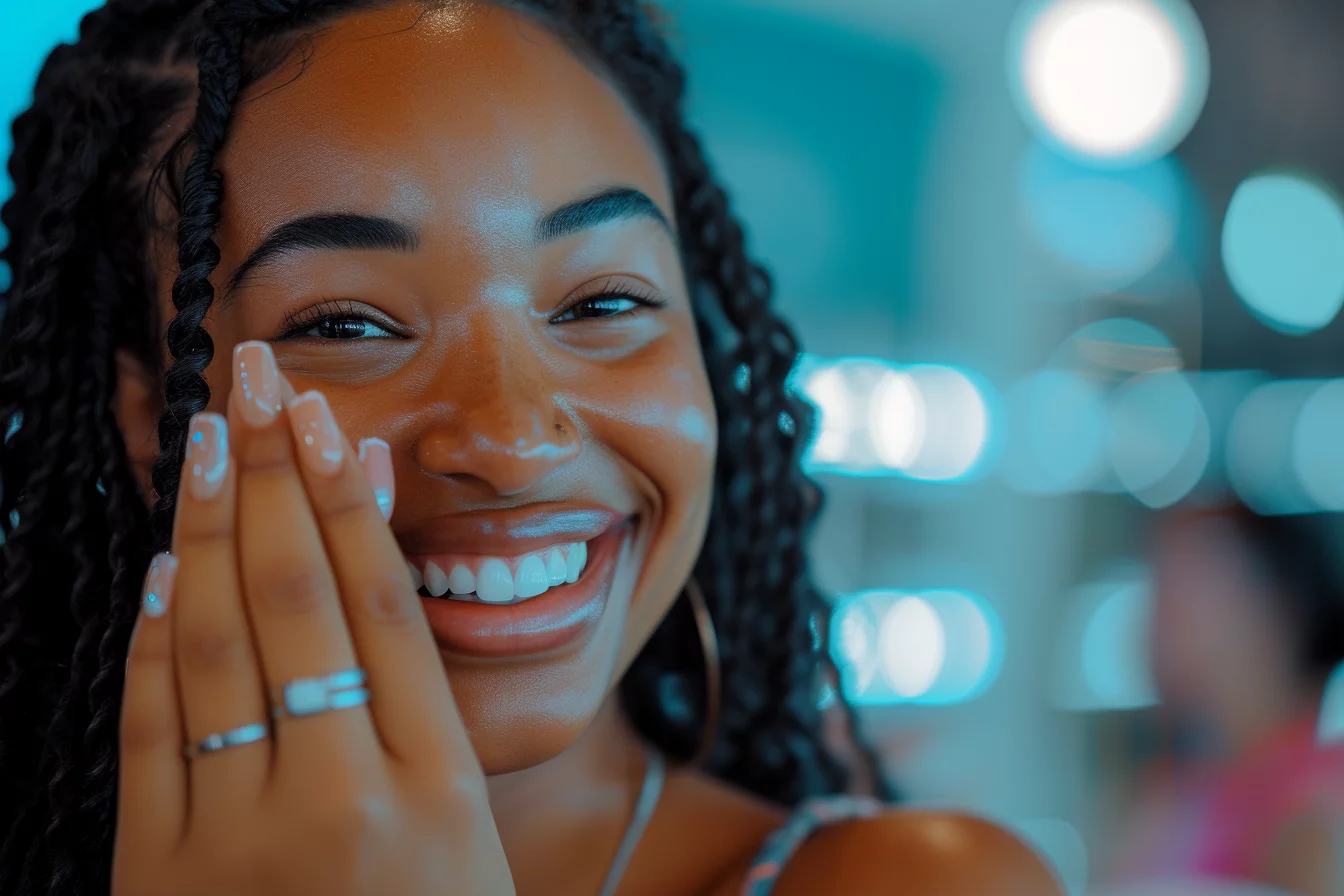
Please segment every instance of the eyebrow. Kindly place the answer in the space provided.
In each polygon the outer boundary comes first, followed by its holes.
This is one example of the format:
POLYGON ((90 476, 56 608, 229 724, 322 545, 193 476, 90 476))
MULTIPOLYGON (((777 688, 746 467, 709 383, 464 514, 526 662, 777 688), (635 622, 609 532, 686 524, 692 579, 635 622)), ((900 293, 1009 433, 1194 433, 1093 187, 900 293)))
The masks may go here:
MULTIPOLYGON (((412 226, 384 217, 353 213, 329 213, 304 216, 285 223, 272 230, 234 271, 222 292, 221 305, 257 270, 286 255, 307 250, 326 251, 346 250, 416 252, 420 245, 419 231, 412 226)), ((544 216, 535 226, 534 239, 539 243, 547 243, 615 221, 644 218, 660 223, 669 234, 675 236, 672 225, 651 198, 635 188, 615 187, 557 208, 544 216)))
POLYGON ((645 218, 658 222, 672 235, 673 229, 667 218, 653 201, 645 193, 633 188, 617 187, 606 190, 591 197, 567 204, 547 214, 537 224, 535 238, 538 243, 551 242, 610 222, 638 218, 645 218))
POLYGON ((375 250, 413 252, 419 248, 419 233, 412 227, 390 219, 362 214, 336 213, 305 216, 285 223, 270 232, 236 269, 229 279, 223 293, 226 297, 239 287, 251 273, 283 256, 306 250, 336 251, 341 250, 375 250))

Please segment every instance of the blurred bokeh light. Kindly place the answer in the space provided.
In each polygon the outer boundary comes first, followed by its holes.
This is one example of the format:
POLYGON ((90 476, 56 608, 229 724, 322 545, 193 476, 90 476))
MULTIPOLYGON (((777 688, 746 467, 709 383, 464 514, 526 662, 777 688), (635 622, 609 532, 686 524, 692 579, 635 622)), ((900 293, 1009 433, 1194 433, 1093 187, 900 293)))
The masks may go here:
POLYGON ((1011 76, 1019 86, 1027 118, 1058 144, 1095 161, 1131 163, 1163 156, 1183 138, 1198 116, 1208 90, 1208 51, 1200 21, 1184 0, 1044 0, 1023 6, 1010 48, 1011 76))
POLYGON ((1245 180, 1236 190, 1227 209, 1222 231, 1222 257, 1229 281, 1246 305, 1266 324, 1285 333, 1300 334, 1318 330, 1333 321, 1344 304, 1344 214, 1334 193, 1316 181, 1291 174, 1261 174, 1245 180))
POLYGON ((1004 647, 1002 625, 996 613, 981 597, 955 589, 914 592, 874 590, 853 594, 840 600, 835 611, 831 651, 841 673, 841 684, 848 698, 863 704, 895 704, 950 705, 975 699, 991 685, 1002 666, 1004 647))
POLYGON ((1108 431, 1107 448, 1115 472, 1123 488, 1147 505, 1156 509, 1169 506, 1186 496, 1203 476, 1211 455, 1211 435, 1208 417, 1186 376, 1174 371, 1148 374, 1137 377, 1121 386, 1112 401, 1108 431))
POLYGON ((856 476, 893 476, 933 482, 950 482, 966 479, 978 471, 990 443, 991 412, 984 385, 966 371, 942 365, 898 365, 874 359, 853 358, 828 360, 809 356, 801 358, 793 380, 817 410, 819 418, 807 462, 811 471, 856 476))

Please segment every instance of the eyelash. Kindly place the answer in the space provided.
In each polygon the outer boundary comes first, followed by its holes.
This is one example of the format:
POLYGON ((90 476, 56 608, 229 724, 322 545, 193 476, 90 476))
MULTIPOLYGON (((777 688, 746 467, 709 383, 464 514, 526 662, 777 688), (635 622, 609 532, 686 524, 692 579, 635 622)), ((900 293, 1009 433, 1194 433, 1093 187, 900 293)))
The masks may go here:
POLYGON ((552 324, 563 324, 576 323, 583 320, 600 319, 636 314, 646 310, 658 310, 666 307, 667 301, 659 296, 650 288, 633 288, 609 279, 600 290, 577 299, 549 319, 552 324), (623 312, 619 311, 611 314, 598 314, 580 317, 574 316, 567 317, 586 305, 594 305, 605 302, 609 304, 618 299, 624 299, 634 303, 636 307, 623 312))
MULTIPOLYGON (((635 314, 645 310, 657 310, 666 306, 667 302, 656 295, 652 289, 635 289, 609 280, 598 292, 579 298, 550 318, 551 324, 569 324, 587 320, 597 320, 635 314), (611 304, 622 299, 633 302, 636 307, 611 313, 574 316, 578 310, 587 306, 594 307, 601 303, 611 304)), ((318 304, 286 315, 283 322, 283 329, 277 341, 302 337, 324 323, 351 321, 367 323, 391 334, 394 339, 403 337, 359 310, 354 302, 347 300, 326 300, 318 304)), ((384 337, 355 337, 348 340, 326 337, 324 341, 353 341, 360 338, 388 338, 384 337)))

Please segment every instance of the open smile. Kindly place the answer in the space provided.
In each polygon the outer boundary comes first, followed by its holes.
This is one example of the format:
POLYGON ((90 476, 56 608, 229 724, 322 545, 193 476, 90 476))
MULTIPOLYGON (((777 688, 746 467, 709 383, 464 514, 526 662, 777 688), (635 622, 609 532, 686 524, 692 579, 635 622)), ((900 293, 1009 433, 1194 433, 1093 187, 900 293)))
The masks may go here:
POLYGON ((541 507, 521 512, 463 515, 442 520, 434 532, 403 536, 403 547, 431 629, 441 649, 465 656, 500 658, 533 655, 557 650, 578 641, 595 628, 606 605, 622 552, 634 527, 634 518, 604 510, 567 508, 550 511, 541 507), (453 544, 453 550, 437 550, 434 542, 453 544))

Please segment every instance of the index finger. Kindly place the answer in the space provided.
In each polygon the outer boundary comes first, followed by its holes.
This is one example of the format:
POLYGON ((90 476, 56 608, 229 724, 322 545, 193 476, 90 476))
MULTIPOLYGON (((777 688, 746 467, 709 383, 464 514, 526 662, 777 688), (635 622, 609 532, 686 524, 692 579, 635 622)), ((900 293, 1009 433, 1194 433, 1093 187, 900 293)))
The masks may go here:
POLYGON ((471 763, 476 761, 455 705, 438 650, 430 632, 406 561, 382 513, 385 505, 389 513, 394 479, 389 445, 375 438, 362 442, 363 465, 337 426, 323 394, 309 391, 290 401, 289 409, 302 475, 336 580, 357 654, 370 677, 370 711, 386 749, 396 760, 442 763, 447 756, 471 763))

